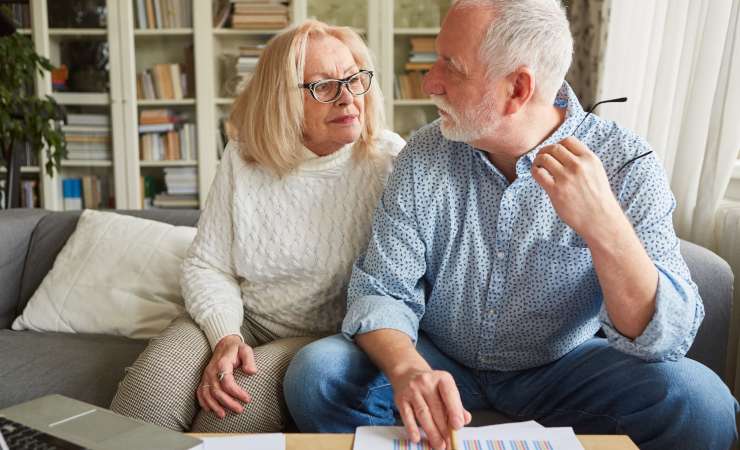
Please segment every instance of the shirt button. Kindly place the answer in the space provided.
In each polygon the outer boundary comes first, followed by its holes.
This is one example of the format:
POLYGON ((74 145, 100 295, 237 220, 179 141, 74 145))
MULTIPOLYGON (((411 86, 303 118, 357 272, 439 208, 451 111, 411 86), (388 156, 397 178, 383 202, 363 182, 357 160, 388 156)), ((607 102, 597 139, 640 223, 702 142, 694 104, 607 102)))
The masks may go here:
POLYGON ((496 312, 495 308, 490 308, 492 309, 489 309, 488 314, 489 316, 493 316, 497 313, 496 312))
POLYGON ((504 259, 505 255, 505 253, 503 252, 497 252, 496 256, 497 256, 498 259, 504 259))

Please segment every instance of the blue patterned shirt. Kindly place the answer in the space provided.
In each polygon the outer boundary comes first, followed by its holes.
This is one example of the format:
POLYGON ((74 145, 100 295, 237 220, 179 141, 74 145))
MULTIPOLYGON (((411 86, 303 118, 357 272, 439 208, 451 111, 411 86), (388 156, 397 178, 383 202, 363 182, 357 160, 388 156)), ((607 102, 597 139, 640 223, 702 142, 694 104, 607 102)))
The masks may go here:
POLYGON ((588 116, 575 135, 601 158, 614 193, 659 272, 655 312, 644 333, 633 340, 620 334, 608 317, 590 252, 583 239, 559 218, 547 195, 530 174, 533 160, 541 147, 555 143, 570 135, 586 114, 570 87, 565 83, 558 94, 554 106, 567 109, 565 121, 551 136, 516 162, 517 178, 510 184, 483 152, 466 144, 445 140, 436 121, 417 132, 400 155, 375 213, 371 238, 365 253, 355 262, 348 292, 348 310, 341 330, 346 337, 385 328, 403 331, 415 342, 421 329, 443 352, 468 367, 481 370, 519 370, 549 363, 568 353, 603 328, 611 345, 623 352, 648 360, 674 360, 686 354, 704 315, 702 302, 682 256, 670 217, 676 205, 661 164, 653 154, 618 169, 630 159, 650 149, 646 141, 635 134, 595 115, 588 116))

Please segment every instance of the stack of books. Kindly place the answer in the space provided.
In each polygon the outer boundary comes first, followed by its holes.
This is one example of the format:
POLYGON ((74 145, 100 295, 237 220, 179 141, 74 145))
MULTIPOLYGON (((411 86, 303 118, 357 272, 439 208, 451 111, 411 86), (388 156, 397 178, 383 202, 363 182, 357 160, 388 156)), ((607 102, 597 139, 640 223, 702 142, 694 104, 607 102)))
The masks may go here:
POLYGON ((435 45, 435 38, 431 37, 414 37, 410 39, 411 47, 411 51, 409 55, 409 59, 405 66, 406 71, 426 71, 430 70, 437 57, 435 45))
POLYGON ((180 168, 165 168, 165 175, 166 193, 161 193, 155 196, 153 206, 161 208, 198 208, 197 181, 197 171, 195 167, 184 167, 180 168))
POLYGON ((196 141, 196 129, 195 124, 186 122, 184 118, 167 109, 142 110, 139 120, 140 146, 140 161, 174 161, 178 160, 191 161, 197 160, 196 141))
POLYGON ((191 0, 135 0, 136 10, 137 28, 142 29, 181 28, 188 28, 192 27, 192 9, 191 0))
POLYGON ((422 82, 424 73, 430 69, 436 60, 437 56, 435 46, 435 41, 433 37, 414 37, 410 39, 411 49, 408 62, 405 65, 406 73, 398 75, 396 79, 395 92, 396 98, 405 99, 418 99, 429 98, 422 90, 422 82))
POLYGON ((286 27, 290 22, 290 14, 288 2, 277 0, 230 0, 233 7, 233 13, 231 19, 232 28, 239 29, 278 29, 286 27))
POLYGON ((108 161, 112 160, 111 149, 111 136, 109 115, 105 114, 67 114, 67 124, 62 126, 67 145, 67 159, 80 161, 81 160, 108 161))
POLYGON ((137 74, 137 97, 140 99, 183 99, 188 92, 189 87, 188 78, 179 64, 155 64, 153 68, 149 69, 137 74))

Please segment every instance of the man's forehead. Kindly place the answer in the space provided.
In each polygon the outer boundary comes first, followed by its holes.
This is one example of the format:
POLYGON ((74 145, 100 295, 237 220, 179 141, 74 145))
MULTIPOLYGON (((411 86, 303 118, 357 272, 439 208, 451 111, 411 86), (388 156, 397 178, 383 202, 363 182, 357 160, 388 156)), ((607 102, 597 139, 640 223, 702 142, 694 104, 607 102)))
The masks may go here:
POLYGON ((490 23, 490 15, 494 13, 490 8, 469 6, 471 7, 455 8, 451 9, 444 21, 436 42, 438 54, 442 57, 462 65, 468 65, 476 63, 479 48, 490 23))

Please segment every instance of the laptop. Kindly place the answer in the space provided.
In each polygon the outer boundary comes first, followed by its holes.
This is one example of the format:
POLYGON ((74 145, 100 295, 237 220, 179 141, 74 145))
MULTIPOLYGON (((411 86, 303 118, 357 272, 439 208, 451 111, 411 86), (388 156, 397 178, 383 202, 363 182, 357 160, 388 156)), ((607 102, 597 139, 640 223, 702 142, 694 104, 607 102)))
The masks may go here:
MULTIPOLYGON (((150 449, 175 450, 198 449, 202 448, 202 442, 198 439, 148 423, 122 416, 103 408, 59 395, 49 395, 31 401, 0 410, 0 433, 11 436, 18 433, 19 425, 28 427, 33 431, 25 430, 26 435, 38 432, 52 436, 44 438, 49 442, 59 439, 72 443, 66 447, 57 442, 56 448, 83 448, 97 450, 111 450, 150 449)), ((15 438, 15 445, 0 441, 0 449, 34 448, 30 445, 22 446, 20 442, 27 442, 31 439, 15 438)), ((43 442, 44 437, 41 433, 39 438, 43 442)))

